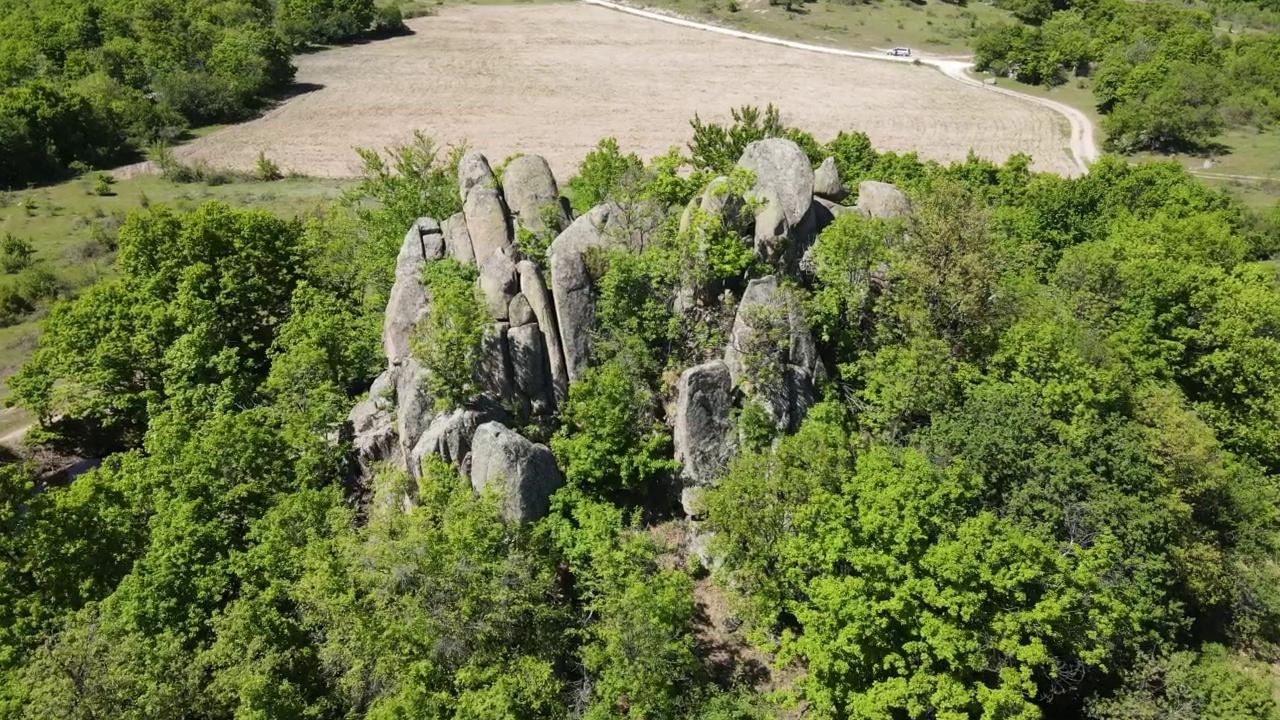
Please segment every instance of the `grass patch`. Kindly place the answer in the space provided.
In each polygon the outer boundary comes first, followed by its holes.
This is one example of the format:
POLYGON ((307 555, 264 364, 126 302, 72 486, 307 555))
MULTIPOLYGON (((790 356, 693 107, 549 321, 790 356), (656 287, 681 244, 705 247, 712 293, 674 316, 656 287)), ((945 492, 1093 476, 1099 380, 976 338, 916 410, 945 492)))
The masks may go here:
POLYGON ((987 4, 972 4, 967 7, 959 7, 936 1, 919 4, 897 0, 885 0, 871 4, 844 4, 827 0, 795 4, 790 11, 781 5, 770 5, 768 0, 632 0, 633 4, 667 10, 704 22, 711 22, 745 31, 851 50, 872 51, 902 46, 935 55, 968 55, 970 40, 986 25, 1010 19, 1010 15, 987 4))
MULTIPOLYGON (((0 239, 10 234, 31 244, 33 266, 48 270, 56 277, 63 296, 74 295, 94 281, 113 276, 115 232, 131 211, 160 204, 186 209, 216 199, 240 207, 263 209, 288 217, 304 216, 337 197, 355 180, 308 178, 289 178, 269 183, 235 180, 216 186, 171 183, 155 175, 143 175, 111 183, 111 195, 94 194, 94 176, 26 191, 5 193, 0 199, 0 239)), ((39 332, 38 322, 48 310, 43 304, 12 325, 0 328, 0 402, 10 394, 3 382, 30 355, 39 332)), ((0 435, 29 421, 21 413, 11 410, 0 413, 0 435)), ((4 275, 0 283, 14 283, 18 275, 4 275)))

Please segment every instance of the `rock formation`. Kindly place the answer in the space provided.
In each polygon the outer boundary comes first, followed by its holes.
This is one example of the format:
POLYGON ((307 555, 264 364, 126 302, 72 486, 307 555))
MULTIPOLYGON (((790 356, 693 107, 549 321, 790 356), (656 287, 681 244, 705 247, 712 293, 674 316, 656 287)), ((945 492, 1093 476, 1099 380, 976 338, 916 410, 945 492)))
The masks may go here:
MULTIPOLYGON (((551 494, 564 483, 550 450, 512 429, 534 423, 548 430, 568 397, 570 384, 589 367, 596 326, 596 289, 590 261, 593 251, 636 248, 659 226, 666 210, 643 202, 625 206, 608 202, 574 220, 544 159, 533 155, 516 157, 505 167, 499 184, 483 154, 467 153, 458 167, 458 190, 463 209, 440 224, 429 218, 419 218, 407 232, 399 254, 382 333, 387 367, 349 416, 355 457, 368 475, 381 463, 397 465, 416 476, 425 457, 439 456, 469 478, 477 492, 494 487, 503 497, 503 516, 514 522, 528 522, 546 514, 551 494), (415 330, 433 307, 422 277, 426 264, 446 257, 477 268, 477 291, 489 319, 474 379, 479 394, 442 411, 429 391, 428 372, 413 355, 415 330), (545 268, 522 253, 514 240, 519 229, 553 236, 545 268)), ((691 518, 700 511, 698 496, 724 473, 740 441, 735 413, 752 403, 761 408, 775 432, 794 432, 815 400, 825 372, 813 337, 789 287, 806 279, 792 276, 818 232, 844 213, 880 218, 900 218, 912 211, 909 199, 894 186, 870 181, 859 183, 856 207, 839 204, 851 194, 830 157, 815 172, 803 150, 787 139, 770 139, 749 143, 738 165, 755 173, 755 185, 741 196, 733 194, 727 177, 715 178, 685 209, 680 228, 687 231, 695 209, 718 215, 766 262, 776 268, 773 275, 729 282, 715 291, 739 295, 723 357, 708 358, 681 371, 666 405, 683 508, 691 518)))

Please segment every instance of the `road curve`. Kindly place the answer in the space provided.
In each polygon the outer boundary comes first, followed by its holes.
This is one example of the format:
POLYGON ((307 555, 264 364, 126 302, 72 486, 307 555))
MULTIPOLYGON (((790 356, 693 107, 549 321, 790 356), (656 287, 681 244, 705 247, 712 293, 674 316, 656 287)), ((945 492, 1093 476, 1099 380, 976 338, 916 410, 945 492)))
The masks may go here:
POLYGON ((583 2, 659 21, 700 30, 802 50, 833 55, 890 62, 909 63, 917 62, 937 68, 948 77, 959 82, 1017 98, 1046 107, 1064 116, 1070 125, 1069 147, 1072 157, 1082 174, 1087 173, 1089 165, 1098 158, 1092 123, 1084 113, 1063 103, 985 84, 969 75, 967 71, 973 64, 956 60, 924 57, 914 58, 902 58, 879 53, 853 51, 803 43, 702 23, 663 13, 640 9, 608 0, 582 0, 583 2))

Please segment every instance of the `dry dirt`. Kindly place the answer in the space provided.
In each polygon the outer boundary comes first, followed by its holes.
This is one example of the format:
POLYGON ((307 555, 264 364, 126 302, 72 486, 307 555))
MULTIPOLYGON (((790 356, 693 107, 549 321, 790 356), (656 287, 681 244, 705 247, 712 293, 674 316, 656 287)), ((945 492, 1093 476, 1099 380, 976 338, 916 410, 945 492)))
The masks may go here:
POLYGON ((923 157, 944 161, 963 159, 970 149, 999 162, 1015 151, 1033 155, 1036 169, 1072 174, 1078 171, 1067 149, 1066 121, 1051 109, 956 82, 933 68, 824 55, 676 26, 583 4, 529 6, 464 6, 444 8, 439 16, 410 20, 413 35, 299 57, 297 81, 308 89, 257 120, 223 129, 180 149, 183 156, 204 158, 214 165, 250 169, 261 150, 286 169, 314 175, 343 176, 355 174, 353 146, 381 147, 408 139, 417 128, 444 144, 467 142, 495 162, 516 151, 545 155, 559 178, 567 177, 601 137, 615 136, 623 148, 648 158, 690 138, 689 120, 697 111, 706 120, 725 120, 732 106, 776 104, 786 120, 826 140, 840 130, 864 130, 879 150, 918 151, 923 157))

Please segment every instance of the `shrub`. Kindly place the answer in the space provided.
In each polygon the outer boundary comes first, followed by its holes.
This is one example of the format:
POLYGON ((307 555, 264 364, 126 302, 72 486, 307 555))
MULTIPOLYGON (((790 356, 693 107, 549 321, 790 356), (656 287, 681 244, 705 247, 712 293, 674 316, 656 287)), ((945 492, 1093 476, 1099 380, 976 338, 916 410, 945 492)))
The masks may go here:
POLYGON ((7 274, 17 273, 31 266, 34 260, 34 248, 29 241, 7 233, 0 243, 0 270, 7 274))
POLYGON ((20 322, 23 316, 30 312, 33 308, 11 283, 0 284, 0 327, 7 327, 20 322))
POLYGON ((115 194, 112 188, 115 182, 115 178, 111 175, 107 173, 96 173, 93 180, 92 190, 95 195, 102 196, 110 196, 115 194))
POLYGON ((435 399, 438 411, 445 411, 468 400, 479 390, 476 377, 482 357, 489 317, 475 287, 476 269, 450 259, 429 263, 424 272, 424 283, 431 299, 432 309, 418 329, 413 341, 413 353, 427 371, 427 389, 435 399))
POLYGON ((633 153, 623 155, 616 140, 610 137, 600 141, 595 149, 586 154, 578 169, 578 174, 568 180, 567 186, 575 214, 584 214, 613 195, 623 185, 627 178, 639 176, 643 169, 643 161, 633 153))
POLYGON ((395 35, 406 33, 408 29, 404 22, 404 18, 400 6, 393 6, 378 7, 375 11, 375 15, 372 28, 372 33, 380 35, 395 35))
POLYGON ((260 151, 257 157, 254 174, 255 179, 261 182, 270 182, 282 179, 283 175, 278 164, 271 160, 266 156, 264 151, 260 151))
POLYGON ((26 269, 18 275, 14 286, 17 292, 31 307, 35 307, 45 302, 55 299, 63 289, 63 284, 55 274, 47 268, 37 266, 26 269))

